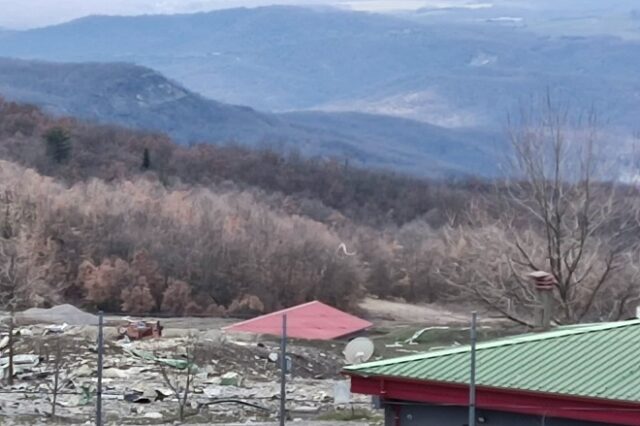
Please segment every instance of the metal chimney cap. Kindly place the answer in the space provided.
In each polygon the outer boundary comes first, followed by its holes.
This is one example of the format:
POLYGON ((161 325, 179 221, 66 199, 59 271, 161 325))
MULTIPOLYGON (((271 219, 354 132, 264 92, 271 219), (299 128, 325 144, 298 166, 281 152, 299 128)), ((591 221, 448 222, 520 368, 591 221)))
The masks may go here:
POLYGON ((548 291, 553 290, 553 288, 557 283, 555 276, 547 272, 543 271, 535 271, 526 275, 531 278, 537 290, 542 291, 548 291))
POLYGON ((532 278, 537 279, 553 277, 554 276, 550 273, 545 271, 533 271, 535 272, 528 273, 527 276, 532 278))

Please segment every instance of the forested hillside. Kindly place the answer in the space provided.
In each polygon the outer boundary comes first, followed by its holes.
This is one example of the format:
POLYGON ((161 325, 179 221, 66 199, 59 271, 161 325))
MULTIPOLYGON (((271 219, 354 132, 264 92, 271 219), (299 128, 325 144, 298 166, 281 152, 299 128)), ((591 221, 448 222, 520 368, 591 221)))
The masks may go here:
MULTIPOLYGON (((44 305, 68 301, 90 308, 132 313, 211 314, 265 312, 316 298, 349 310, 364 293, 422 301, 457 301, 486 304, 517 321, 527 323, 531 320, 531 293, 524 276, 533 269, 551 269, 559 278, 558 321, 567 323, 588 318, 617 318, 631 311, 638 300, 637 244, 639 195, 636 187, 588 182, 580 175, 559 175, 560 186, 552 187, 543 175, 516 182, 432 181, 356 169, 344 161, 318 160, 235 147, 177 146, 164 136, 49 117, 33 107, 4 102, 0 106, 0 291, 13 306, 44 305), (548 200, 555 214, 539 209, 541 199, 548 200)), ((537 155, 532 146, 521 145, 525 154, 537 155)))

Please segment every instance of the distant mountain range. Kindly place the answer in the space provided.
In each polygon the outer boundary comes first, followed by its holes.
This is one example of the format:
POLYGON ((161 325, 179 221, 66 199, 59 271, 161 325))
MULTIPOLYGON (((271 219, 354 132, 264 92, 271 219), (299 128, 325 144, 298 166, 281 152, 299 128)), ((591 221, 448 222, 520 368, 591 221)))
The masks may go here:
POLYGON ((54 114, 74 116, 90 120, 167 133, 179 142, 239 143, 244 145, 298 151, 304 155, 348 158, 355 164, 392 169, 413 174, 432 176, 477 174, 490 175, 496 172, 493 166, 497 136, 487 133, 447 129, 412 120, 358 113, 303 112, 282 114, 262 113, 250 108, 226 104, 207 99, 188 90, 151 69, 124 63, 53 63, 0 58, 0 95, 12 100, 37 104, 54 114))
MULTIPOLYGON (((640 81, 637 76, 640 43, 607 36, 550 37, 529 30, 527 21, 522 25, 504 25, 503 13, 522 13, 527 9, 517 2, 509 2, 520 7, 448 10, 436 13, 430 10, 422 10, 404 19, 387 15, 278 6, 250 9, 235 9, 188 15, 121 17, 90 17, 51 27, 11 33, 0 38, 0 56, 61 61, 124 61, 152 67, 197 93, 228 103, 248 105, 262 110, 283 111, 306 109, 353 110, 402 116, 449 127, 482 127, 502 129, 507 113, 524 101, 549 89, 577 109, 596 107, 612 126, 634 127, 640 112, 640 81)), ((532 8, 531 17, 540 28, 540 12, 532 8)), ((567 17, 565 27, 572 25, 567 17)))
MULTIPOLYGON (((425 175, 462 174, 493 175, 497 169, 496 152, 503 152, 501 138, 508 114, 535 97, 550 91, 554 97, 579 113, 593 108, 598 112, 609 141, 620 141, 638 130, 640 81, 637 77, 640 55, 639 28, 626 0, 618 16, 624 16, 624 38, 585 32, 584 22, 592 18, 579 11, 574 25, 567 10, 548 15, 574 26, 571 36, 556 35, 558 24, 545 36, 541 10, 529 10, 519 2, 498 1, 499 7, 479 9, 421 10, 403 16, 279 6, 183 15, 120 17, 94 16, 51 27, 22 31, 0 32, 0 56, 25 59, 0 61, 0 92, 11 99, 37 103, 56 113, 165 132, 184 143, 201 141, 296 149, 304 154, 349 157, 360 164, 425 175)), ((577 12, 582 3, 571 0, 577 12)))

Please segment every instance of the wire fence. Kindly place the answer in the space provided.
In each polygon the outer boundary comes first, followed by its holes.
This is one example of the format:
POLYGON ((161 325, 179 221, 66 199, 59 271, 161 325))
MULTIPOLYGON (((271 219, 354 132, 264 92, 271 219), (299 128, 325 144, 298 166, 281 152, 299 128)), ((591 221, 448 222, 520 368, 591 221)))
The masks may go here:
MULTIPOLYGON (((102 400, 107 400, 127 398, 121 393, 105 392, 102 385, 103 369, 105 354, 104 335, 103 331, 106 326, 105 316, 101 311, 98 316, 97 333, 96 367, 97 383, 89 388, 73 390, 64 389, 65 385, 55 389, 26 389, 20 385, 9 388, 0 388, 0 395, 6 394, 35 395, 51 398, 56 395, 76 396, 95 401, 95 413, 96 425, 103 426, 103 415, 102 400)), ((289 373, 289 367, 286 362, 289 357, 286 346, 287 338, 287 332, 306 329, 295 324, 290 324, 285 331, 281 330, 280 335, 281 344, 278 357, 281 387, 279 396, 274 400, 282 402, 279 409, 275 410, 280 420, 280 424, 284 424, 287 416, 286 404, 287 400, 287 373, 289 373)), ((200 405, 210 405, 220 403, 237 403, 252 406, 256 406, 251 402, 274 401, 273 395, 265 396, 253 395, 249 397, 236 397, 212 398, 207 402, 200 405)), ((151 314, 149 315, 123 316, 115 316, 114 320, 121 322, 127 319, 134 321, 148 321, 152 319, 174 319, 176 317, 151 314)), ((297 403, 317 403, 318 399, 297 397, 292 399, 297 403)), ((310 315, 302 315, 297 317, 297 321, 318 320, 318 316, 310 315)), ((205 315, 193 317, 197 320, 213 318, 205 315)), ((180 322, 189 323, 190 318, 179 318, 180 322)), ((361 402, 354 402, 354 406, 366 405, 361 402)), ((265 328, 265 332, 273 332, 273 328, 265 328)), ((259 408, 267 410, 264 406, 259 408)))
MULTIPOLYGON (((113 345, 105 345, 104 333, 99 332, 105 328, 98 325, 95 331, 98 338, 95 342, 96 346, 88 358, 86 350, 78 346, 69 348, 71 351, 64 353, 70 358, 87 357, 85 365, 96 379, 90 382, 96 386, 71 390, 63 388, 54 391, 41 386, 35 389, 22 386, 22 383, 9 387, 5 384, 0 390, 0 395, 42 396, 50 400, 54 395, 86 398, 88 408, 94 412, 91 418, 98 425, 104 425, 103 411, 112 409, 113 400, 122 400, 123 393, 110 388, 109 378, 103 384, 105 363, 113 369, 114 354, 109 352, 113 345)), ((224 396, 212 397, 201 405, 224 404, 242 404, 259 409, 269 406, 270 413, 279 417, 281 424, 286 421, 287 411, 279 402, 317 403, 318 399, 310 397, 297 397, 291 400, 287 393, 287 374, 281 374, 271 383, 275 388, 280 387, 280 391, 276 396, 273 392, 267 395, 254 394, 250 396, 239 395, 232 397, 224 396), (281 383, 285 386, 276 386, 281 383)), ((282 373, 287 371, 288 367, 282 354, 288 354, 286 345, 289 333, 306 330, 308 326, 305 321, 319 319, 314 315, 296 314, 295 321, 287 320, 286 332, 282 333, 282 327, 279 331, 273 324, 269 326, 255 326, 254 329, 268 333, 281 334, 281 346, 278 353, 278 363, 273 363, 273 370, 282 373)), ((478 407, 488 409, 510 411, 531 411, 541 408, 536 405, 493 402, 489 404, 483 402, 481 393, 478 399, 478 407)), ((570 412, 583 411, 602 411, 602 408, 567 405, 554 405, 554 410, 570 412)), ((121 323, 128 317, 132 320, 166 319, 175 319, 172 317, 152 314, 147 316, 143 315, 133 317, 111 316, 116 322, 121 323)), ((431 406, 435 405, 444 407, 459 406, 459 404, 427 404, 418 402, 396 401, 383 401, 387 405, 401 404, 402 405, 431 406)), ((611 406, 606 411, 625 413, 640 413, 640 408, 629 406, 611 406)), ((370 406, 370 402, 359 400, 351 401, 351 405, 360 407, 370 406)), ((197 319, 213 319, 208 316, 193 316, 197 319)), ((181 318, 180 322, 189 323, 190 318, 181 318)), ((16 354, 17 360, 23 354, 16 354)), ((21 363, 16 363, 19 371, 21 363)), ((54 352, 49 346, 50 355, 54 352)), ((150 364, 155 366, 153 359, 150 364)), ((38 374, 28 372, 24 374, 38 374)), ((104 319, 105 315, 99 314, 104 319)))

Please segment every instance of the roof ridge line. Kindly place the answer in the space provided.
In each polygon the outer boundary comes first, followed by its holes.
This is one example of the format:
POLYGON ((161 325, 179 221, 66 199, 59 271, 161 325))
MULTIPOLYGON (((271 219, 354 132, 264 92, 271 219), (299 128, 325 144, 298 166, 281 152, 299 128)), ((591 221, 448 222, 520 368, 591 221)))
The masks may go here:
POLYGON ((235 327, 246 324, 247 323, 255 321, 253 320, 268 318, 274 316, 281 316, 291 311, 311 305, 316 304, 320 304, 327 305, 317 300, 313 300, 308 302, 266 314, 256 316, 256 317, 239 322, 222 328, 223 331, 235 327))
MULTIPOLYGON (((562 337, 590 333, 631 326, 635 326, 640 325, 640 319, 634 319, 625 321, 586 324, 582 327, 577 327, 570 329, 549 331, 537 334, 524 334, 496 339, 485 342, 478 343, 476 347, 477 351, 544 340, 556 339, 562 337)), ((470 345, 461 345, 463 346, 440 349, 429 351, 419 354, 376 361, 344 367, 345 371, 356 371, 362 368, 366 368, 384 366, 391 364, 397 364, 462 353, 470 352, 470 345)))

